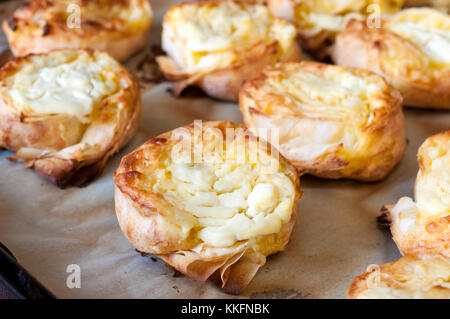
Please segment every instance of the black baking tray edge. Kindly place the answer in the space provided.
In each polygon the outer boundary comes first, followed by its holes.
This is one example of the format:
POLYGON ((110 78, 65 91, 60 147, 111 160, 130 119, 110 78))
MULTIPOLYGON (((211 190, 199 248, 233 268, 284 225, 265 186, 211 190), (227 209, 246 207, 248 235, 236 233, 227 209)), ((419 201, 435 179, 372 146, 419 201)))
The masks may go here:
POLYGON ((18 298, 23 299, 55 299, 56 297, 44 286, 40 283, 27 271, 21 266, 8 248, 0 242, 0 282, 13 294, 18 298))

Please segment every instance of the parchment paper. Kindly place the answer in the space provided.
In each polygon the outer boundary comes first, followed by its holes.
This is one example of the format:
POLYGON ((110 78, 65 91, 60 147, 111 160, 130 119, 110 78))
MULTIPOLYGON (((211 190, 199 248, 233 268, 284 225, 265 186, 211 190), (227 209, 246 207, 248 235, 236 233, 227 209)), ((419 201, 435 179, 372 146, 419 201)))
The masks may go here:
MULTIPOLYGON (((198 119, 242 121, 237 105, 232 103, 224 103, 202 96, 176 98, 169 92, 167 83, 155 84, 145 83, 143 90, 143 116, 139 132, 130 145, 110 159, 103 174, 86 188, 71 187, 61 190, 47 182, 21 164, 9 162, 6 157, 12 153, 0 150, 0 241, 9 247, 21 263, 59 298, 230 298, 211 283, 200 283, 184 276, 175 276, 173 271, 151 256, 143 257, 134 250, 119 229, 114 210, 113 187, 113 173, 123 156, 150 138, 198 119), (67 266, 75 263, 81 267, 81 288, 67 288, 67 266)), ((418 167, 416 159, 417 149, 426 137, 450 127, 450 112, 405 109, 409 144, 404 159, 385 180, 379 183, 361 183, 350 181, 330 181, 307 176, 301 177, 301 187, 305 194, 298 204, 299 223, 295 226, 290 242, 285 251, 271 257, 243 293, 241 297, 272 298, 344 298, 347 287, 369 264, 390 262, 398 259, 400 255, 388 231, 378 228, 375 218, 383 204, 396 202, 401 195, 413 196, 413 186, 418 167)), ((172 1, 153 0, 152 5, 155 12, 151 37, 151 44, 159 43, 162 17, 172 1)), ((126 65, 134 69, 147 53, 143 52, 126 65)), ((2 3, 0 11, 4 17, 14 4, 2 3)), ((0 41, 4 48, 6 43, 3 35, 0 41)))

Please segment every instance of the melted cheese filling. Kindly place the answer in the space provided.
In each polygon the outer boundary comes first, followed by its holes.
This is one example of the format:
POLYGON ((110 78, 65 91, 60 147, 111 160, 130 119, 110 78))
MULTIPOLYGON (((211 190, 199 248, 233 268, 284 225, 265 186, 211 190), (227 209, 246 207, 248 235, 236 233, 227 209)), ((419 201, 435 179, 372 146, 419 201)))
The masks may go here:
MULTIPOLYGON (((116 3, 111 5, 111 1, 58 0, 53 2, 49 8, 39 8, 34 14, 32 21, 30 21, 35 28, 40 28, 45 25, 46 21, 55 22, 63 21, 64 24, 78 10, 72 5, 77 5, 80 9, 80 15, 81 23, 89 21, 94 21, 98 23, 98 27, 104 27, 110 31, 114 29, 120 31, 131 30, 138 28, 146 27, 151 23, 152 15, 150 4, 136 0, 132 0, 127 4, 116 3)), ((81 28, 73 28, 72 32, 83 33, 83 27, 81 28)))
POLYGON ((430 9, 409 9, 394 16, 388 25, 390 31, 402 37, 407 39, 417 45, 430 59, 436 63, 450 66, 450 16, 430 9))
POLYGON ((278 233, 283 225, 290 220, 294 203, 295 195, 294 185, 288 177, 281 173, 265 174, 261 173, 260 164, 238 164, 226 162, 211 164, 196 164, 174 163, 170 161, 152 173, 156 180, 152 187, 153 192, 160 195, 177 210, 181 210, 185 214, 193 216, 197 219, 199 228, 198 237, 211 247, 228 247, 241 240, 247 240, 259 235, 278 233))
POLYGON ((356 12, 343 15, 334 15, 319 13, 312 12, 305 16, 305 20, 306 20, 308 24, 316 28, 337 32, 342 31, 345 27, 348 22, 353 19, 357 19, 360 20, 365 18, 362 14, 356 12))
POLYGON ((313 118, 323 118, 339 120, 348 119, 362 125, 366 124, 370 115, 371 105, 371 99, 375 97, 380 96, 384 89, 379 80, 377 81, 375 77, 360 77, 353 74, 340 68, 328 67, 323 75, 305 70, 300 72, 291 73, 286 77, 269 77, 263 89, 269 91, 285 95, 287 93, 296 104, 299 111, 313 118))
POLYGON ((437 218, 450 215, 450 140, 448 140, 441 145, 427 145, 426 149, 426 153, 423 157, 423 163, 426 168, 426 172, 421 172, 422 176, 417 180, 416 191, 416 198, 419 211, 431 218, 437 218))
POLYGON ((258 44, 269 44, 279 40, 279 49, 283 52, 287 51, 294 41, 296 34, 295 27, 287 22, 273 18, 266 7, 258 5, 237 4, 233 2, 222 2, 218 4, 191 4, 172 8, 164 20, 162 39, 162 47, 185 72, 192 73, 201 70, 228 66, 239 58, 239 51, 244 51, 258 44))
POLYGON ((259 127, 275 128, 279 130, 279 143, 282 153, 288 158, 295 158, 304 161, 313 160, 322 156, 332 147, 337 147, 342 144, 345 148, 340 151, 341 158, 351 158, 353 162, 357 161, 353 152, 357 151, 364 136, 361 132, 361 128, 370 123, 373 118, 373 108, 377 106, 377 98, 387 93, 388 87, 378 76, 360 77, 340 67, 328 66, 323 75, 307 70, 269 74, 263 85, 256 89, 264 93, 253 92, 252 96, 257 99, 267 115, 254 115, 259 127), (301 119, 296 115, 289 115, 277 116, 277 105, 272 105, 263 98, 268 95, 284 98, 286 103, 292 105, 292 110, 297 114, 301 114, 301 119))
POLYGON ((119 80, 117 75, 114 71, 117 67, 115 62, 111 59, 97 60, 84 52, 77 56, 68 56, 63 61, 52 61, 52 55, 34 58, 32 63, 26 64, 8 80, 10 84, 8 93, 14 102, 14 106, 24 113, 30 113, 46 115, 51 114, 64 114, 82 117, 90 116, 96 105, 102 102, 104 98, 119 90, 119 80))
POLYGON ((313 1, 313 7, 308 7, 303 3, 295 7, 295 19, 300 27, 317 31, 318 30, 325 30, 333 32, 338 32, 343 30, 348 22, 352 19, 362 20, 371 15, 376 13, 370 5, 377 5, 376 8, 380 8, 382 14, 388 14, 397 10, 401 7, 402 1, 366 0, 340 1, 333 1, 325 0, 323 1, 313 1))
POLYGON ((416 219, 418 212, 417 206, 415 202, 411 198, 407 197, 402 197, 396 204, 392 209, 392 213, 393 222, 401 233, 406 234, 412 232, 416 225, 416 219))
MULTIPOLYGON (((378 283, 376 287, 371 287, 359 294, 358 298, 362 299, 366 298, 373 299, 402 298, 425 298, 428 296, 436 297, 436 295, 430 295, 429 291, 434 288, 447 289, 446 293, 442 290, 441 294, 442 298, 449 297, 450 291, 450 264, 442 259, 437 258, 429 260, 416 260, 409 257, 406 261, 401 259, 398 263, 402 263, 391 268, 392 274, 388 274, 382 273, 378 283)), ((378 276, 375 272, 368 276, 378 276)), ((366 280, 370 281, 371 277, 366 280)))

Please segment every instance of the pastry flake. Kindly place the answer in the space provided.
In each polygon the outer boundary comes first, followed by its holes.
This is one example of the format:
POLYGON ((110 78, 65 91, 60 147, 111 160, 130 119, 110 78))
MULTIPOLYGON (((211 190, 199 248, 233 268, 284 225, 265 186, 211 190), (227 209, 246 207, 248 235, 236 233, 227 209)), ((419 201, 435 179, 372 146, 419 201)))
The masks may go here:
POLYGON ((450 260, 441 256, 425 258, 420 258, 408 255, 395 262, 390 263, 379 266, 375 265, 369 266, 366 272, 356 278, 347 291, 347 298, 352 299, 450 299, 450 260))
POLYGON ((101 172, 108 158, 126 144, 136 133, 140 119, 141 111, 140 89, 137 81, 130 72, 105 53, 80 50, 62 50, 44 54, 34 54, 12 60, 0 69, 0 146, 15 152, 13 160, 23 160, 26 165, 62 188, 67 184, 82 185, 91 180, 101 172))
POLYGON ((393 238, 401 252, 405 254, 428 255, 440 254, 450 259, 450 151, 450 130, 429 137, 418 150, 418 158, 420 169, 418 173, 415 185, 415 203, 410 197, 403 197, 394 205, 385 205, 385 211, 391 223, 391 230, 393 238))
POLYGON ((269 9, 274 15, 288 20, 295 24, 302 47, 314 55, 317 59, 321 60, 327 57, 329 53, 329 47, 333 42, 336 35, 343 30, 348 22, 354 19, 363 21, 369 19, 372 21, 372 15, 380 14, 384 16, 400 10, 404 0, 386 1, 388 0, 269 0, 268 5, 269 9))
POLYGON ((177 96, 188 86, 198 86, 210 96, 226 100, 237 101, 239 88, 244 80, 252 77, 260 71, 265 65, 274 63, 278 61, 297 61, 300 57, 300 50, 295 40, 296 33, 294 26, 284 20, 273 17, 265 6, 248 4, 236 1, 202 1, 198 2, 187 2, 172 6, 166 14, 163 21, 162 46, 167 55, 158 57, 157 61, 165 76, 173 82, 173 91, 177 96))
POLYGON ((339 65, 355 67, 371 70, 385 77, 401 92, 406 106, 446 109, 450 108, 450 57, 448 53, 450 49, 450 15, 428 8, 409 8, 401 11, 383 22, 381 28, 369 28, 365 23, 358 21, 352 21, 347 26, 336 38, 335 44, 332 50, 332 57, 335 63, 339 65))
POLYGON ((31 53, 44 53, 58 49, 90 49, 104 51, 121 62, 145 47, 149 38, 149 32, 152 19, 152 10, 148 0, 60 0, 56 1, 44 0, 29 0, 23 4, 7 19, 3 21, 2 27, 8 39, 11 50, 15 56, 25 56, 31 53))
POLYGON ((194 124, 174 130, 153 138, 123 158, 114 176, 116 211, 121 229, 132 245, 139 251, 154 254, 179 271, 199 281, 214 279, 226 292, 238 294, 246 287, 257 271, 266 261, 266 256, 284 250, 296 219, 296 202, 300 198, 299 179, 294 168, 279 154, 249 132, 245 133, 243 126, 227 122, 203 122, 198 135, 194 124), (191 155, 197 147, 204 148, 200 151, 202 158, 195 160, 191 155), (266 171, 268 163, 276 164, 266 171), (187 140, 189 149, 183 148, 187 140))
POLYGON ((401 107, 402 99, 398 91, 394 89, 381 77, 371 72, 356 69, 339 67, 315 62, 305 61, 299 63, 283 63, 265 69, 260 76, 245 83, 241 89, 239 105, 246 125, 257 134, 260 128, 278 129, 279 135, 279 151, 302 173, 307 173, 326 178, 349 178, 365 181, 373 181, 383 179, 401 159, 406 148, 405 125, 401 107))

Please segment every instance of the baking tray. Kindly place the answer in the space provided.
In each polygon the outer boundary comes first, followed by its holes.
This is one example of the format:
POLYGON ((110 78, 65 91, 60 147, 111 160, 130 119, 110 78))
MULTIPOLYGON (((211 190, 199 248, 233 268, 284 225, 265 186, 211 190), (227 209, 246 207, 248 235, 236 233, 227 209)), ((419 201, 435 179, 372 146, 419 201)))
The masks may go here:
MULTIPOLYGON (((125 63, 142 81, 143 114, 139 132, 130 144, 109 160, 102 175, 92 183, 83 188, 70 187, 62 190, 48 183, 32 171, 5 158, 12 153, 0 150, 0 240, 12 251, 19 262, 58 298, 235 298, 220 291, 211 283, 199 283, 166 267, 163 262, 152 256, 141 257, 131 246, 121 232, 115 216, 113 192, 113 173, 123 156, 152 137, 196 120, 225 120, 243 122, 237 104, 213 100, 194 90, 182 98, 175 98, 170 92, 168 83, 159 83, 153 59, 158 50, 163 14, 174 1, 153 0, 152 5, 155 13, 149 47, 125 63), (79 265, 81 272, 81 288, 69 288, 67 283, 69 265, 79 265)), ((347 287, 370 264, 380 264, 397 260, 400 256, 388 230, 379 228, 376 219, 382 205, 395 202, 402 196, 413 196, 413 187, 418 168, 416 157, 417 149, 428 136, 450 128, 450 112, 404 109, 407 125, 408 146, 404 158, 386 179, 378 183, 362 183, 346 180, 333 181, 306 176, 301 176, 301 188, 305 193, 298 206, 299 222, 295 225, 291 239, 285 251, 270 257, 240 297, 245 298, 344 298, 347 287)), ((1 59, 6 60, 11 57, 3 34, 0 38, 1 59)), ((0 18, 5 17, 14 5, 0 2, 0 18)))
POLYGON ((23 268, 17 261, 9 249, 0 242, 0 283, 13 294, 16 298, 25 299, 54 299, 55 296, 23 268))

